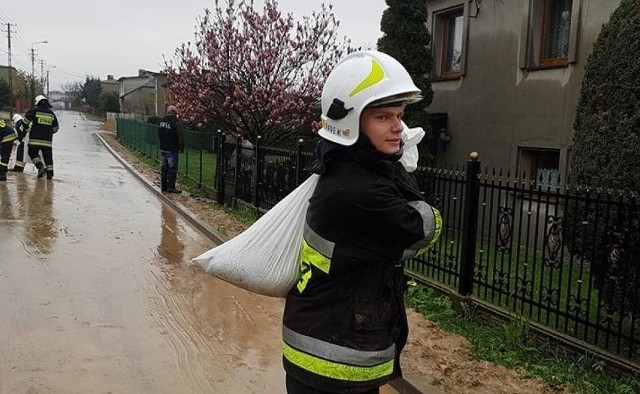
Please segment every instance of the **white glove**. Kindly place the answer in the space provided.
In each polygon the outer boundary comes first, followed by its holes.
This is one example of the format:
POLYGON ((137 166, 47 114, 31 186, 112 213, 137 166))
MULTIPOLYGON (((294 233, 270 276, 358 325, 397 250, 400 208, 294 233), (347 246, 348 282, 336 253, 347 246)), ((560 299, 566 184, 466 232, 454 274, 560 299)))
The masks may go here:
POLYGON ((418 166, 419 154, 417 146, 419 142, 423 139, 426 134, 422 127, 410 128, 403 122, 402 123, 404 127, 401 138, 404 141, 403 154, 400 160, 401 164, 403 165, 407 172, 412 172, 416 170, 418 166))

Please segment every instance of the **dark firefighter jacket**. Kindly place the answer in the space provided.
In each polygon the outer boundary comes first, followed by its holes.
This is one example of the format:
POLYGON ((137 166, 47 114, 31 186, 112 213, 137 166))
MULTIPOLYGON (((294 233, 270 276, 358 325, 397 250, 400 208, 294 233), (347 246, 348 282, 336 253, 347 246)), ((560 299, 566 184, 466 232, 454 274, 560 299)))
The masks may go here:
POLYGON ((14 142, 13 141, 17 138, 16 134, 12 128, 6 125, 6 123, 4 120, 0 119, 0 143, 14 142))
POLYGON ((167 115, 161 119, 158 125, 158 136, 160 143, 160 150, 165 151, 183 151, 184 147, 184 132, 181 123, 175 115, 167 115))
POLYGON ((287 374, 303 383, 326 391, 348 393, 372 389, 400 376, 399 355, 406 342, 408 329, 403 299, 406 285, 402 261, 431 246, 438 236, 442 225, 439 213, 424 202, 414 181, 398 161, 401 155, 384 156, 377 152, 364 135, 353 147, 343 148, 322 139, 316 149, 316 162, 313 171, 322 173, 307 212, 301 256, 301 279, 288 295, 283 318, 283 362, 287 374))
POLYGON ((53 111, 49 108, 36 106, 26 113, 22 121, 26 127, 30 128, 29 146, 52 147, 52 141, 53 135, 58 131, 59 127, 57 118, 53 111))

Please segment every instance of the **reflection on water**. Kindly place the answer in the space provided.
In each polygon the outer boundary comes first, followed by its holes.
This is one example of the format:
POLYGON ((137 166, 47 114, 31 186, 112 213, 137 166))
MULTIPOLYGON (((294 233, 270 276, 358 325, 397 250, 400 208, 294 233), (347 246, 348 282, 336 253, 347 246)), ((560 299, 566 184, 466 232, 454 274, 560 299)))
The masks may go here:
POLYGON ((185 247, 179 236, 176 215, 169 207, 163 204, 162 207, 162 226, 161 239, 160 243, 157 247, 159 255, 165 259, 169 263, 178 263, 182 262, 185 247))
POLYGON ((25 244, 29 247, 36 250, 40 255, 48 255, 57 236, 57 221, 53 214, 53 207, 55 182, 40 179, 35 182, 33 189, 25 191, 24 202, 24 224, 25 244))
POLYGON ((231 285, 206 273, 197 265, 190 263, 190 258, 202 252, 200 236, 185 226, 184 221, 170 208, 163 205, 161 209, 162 224, 160 241, 156 248, 160 271, 154 276, 157 282, 154 288, 161 297, 149 306, 156 315, 161 316, 169 310, 172 318, 155 321, 162 331, 168 334, 165 338, 178 353, 177 367, 184 374, 187 381, 192 381, 202 387, 227 387, 220 392, 256 393, 260 392, 279 393, 284 382, 280 365, 280 319, 282 308, 282 300, 259 296, 231 285), (203 375, 193 374, 194 365, 198 365, 203 375), (220 376, 216 371, 226 371, 220 376))

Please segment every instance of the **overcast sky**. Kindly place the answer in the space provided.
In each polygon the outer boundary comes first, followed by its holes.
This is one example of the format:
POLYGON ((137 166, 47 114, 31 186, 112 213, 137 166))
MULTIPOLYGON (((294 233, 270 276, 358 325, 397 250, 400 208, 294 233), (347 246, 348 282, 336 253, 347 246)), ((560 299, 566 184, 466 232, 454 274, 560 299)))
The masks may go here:
MULTIPOLYGON (((192 41, 197 17, 203 14, 205 8, 215 8, 214 0, 136 0, 86 1, 70 0, 40 1, 13 0, 0 2, 0 21, 5 32, 9 21, 13 23, 12 48, 12 66, 31 73, 30 49, 33 43, 47 39, 48 44, 36 44, 36 77, 40 76, 40 59, 45 61, 45 71, 50 68, 50 90, 59 89, 62 83, 77 80, 82 82, 87 74, 105 79, 109 73, 116 77, 137 75, 137 69, 160 71, 163 65, 163 55, 170 59, 180 43, 192 41)), ((278 0, 280 10, 284 13, 292 12, 296 20, 301 20, 303 16, 310 15, 312 10, 319 10, 322 3, 334 3, 334 15, 340 22, 339 35, 349 37, 355 47, 375 48, 376 41, 381 35, 379 26, 382 13, 386 8, 385 0, 278 0)), ((0 42, 0 64, 4 65, 8 63, 6 31, 0 42)), ((263 1, 255 0, 256 7, 261 10, 263 1)))

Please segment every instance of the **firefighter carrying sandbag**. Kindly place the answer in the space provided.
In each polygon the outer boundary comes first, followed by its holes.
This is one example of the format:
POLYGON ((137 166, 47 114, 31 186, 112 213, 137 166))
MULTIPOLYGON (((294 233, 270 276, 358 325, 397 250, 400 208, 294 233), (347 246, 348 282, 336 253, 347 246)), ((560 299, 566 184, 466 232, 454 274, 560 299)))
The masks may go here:
POLYGON ((35 99, 35 107, 28 111, 25 115, 22 121, 29 129, 30 136, 29 141, 28 154, 31 160, 38 170, 38 178, 42 177, 46 174, 48 179, 52 179, 54 174, 52 143, 53 135, 58 131, 59 127, 57 117, 51 109, 51 105, 48 99, 43 95, 38 95, 35 99), (41 151, 44 161, 39 156, 41 151))

